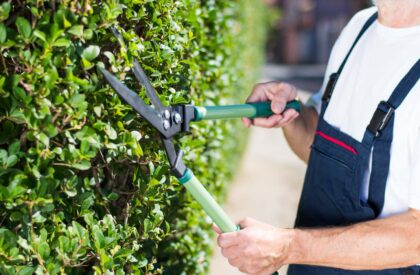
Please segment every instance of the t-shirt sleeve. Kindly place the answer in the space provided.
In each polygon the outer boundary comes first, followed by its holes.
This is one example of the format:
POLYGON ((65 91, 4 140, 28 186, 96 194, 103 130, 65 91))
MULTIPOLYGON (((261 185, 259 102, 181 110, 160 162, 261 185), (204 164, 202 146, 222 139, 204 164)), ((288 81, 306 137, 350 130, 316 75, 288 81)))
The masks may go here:
POLYGON ((413 208, 419 210, 420 210, 420 129, 419 129, 412 156, 413 156, 411 160, 411 170, 410 168, 411 173, 410 177, 409 194, 409 208, 413 208))

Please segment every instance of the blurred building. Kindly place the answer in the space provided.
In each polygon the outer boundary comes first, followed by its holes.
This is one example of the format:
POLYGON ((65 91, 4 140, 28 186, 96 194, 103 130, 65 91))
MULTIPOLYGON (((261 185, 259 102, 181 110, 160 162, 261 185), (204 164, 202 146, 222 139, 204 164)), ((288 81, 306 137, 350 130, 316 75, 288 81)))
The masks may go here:
POLYGON ((267 45, 267 61, 271 63, 300 64, 324 64, 328 61, 328 57, 332 47, 340 32, 351 17, 359 10, 370 6, 370 0, 283 0, 266 0, 267 4, 280 8, 282 12, 281 20, 276 23, 271 31, 267 45))

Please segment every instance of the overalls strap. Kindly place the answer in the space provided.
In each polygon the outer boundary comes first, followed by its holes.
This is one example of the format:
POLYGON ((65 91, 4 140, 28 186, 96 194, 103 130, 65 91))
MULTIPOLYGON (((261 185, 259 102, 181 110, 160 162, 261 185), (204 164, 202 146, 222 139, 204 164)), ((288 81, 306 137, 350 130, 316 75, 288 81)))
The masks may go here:
POLYGON ((330 75, 329 80, 322 99, 323 103, 323 105, 321 114, 322 116, 326 108, 333 93, 335 85, 341 73, 344 68, 347 61, 356 45, 360 39, 366 31, 377 18, 378 14, 376 11, 366 22, 363 26, 358 35, 354 41, 345 58, 342 62, 337 72, 334 73, 330 75))
POLYGON ((367 145, 372 144, 374 139, 380 136, 383 131, 396 110, 404 100, 409 93, 411 89, 415 86, 420 77, 420 57, 409 71, 398 84, 387 101, 381 101, 378 106, 368 126, 362 142, 367 145))
POLYGON ((368 148, 373 148, 372 157, 371 173, 369 183, 369 190, 368 203, 372 208, 377 216, 381 213, 384 204, 385 196, 384 191, 380 192, 377 190, 385 190, 386 182, 388 177, 389 171, 391 143, 392 143, 394 126, 394 112, 400 105, 420 78, 420 58, 417 61, 396 87, 388 100, 380 102, 365 132, 362 144, 368 148))

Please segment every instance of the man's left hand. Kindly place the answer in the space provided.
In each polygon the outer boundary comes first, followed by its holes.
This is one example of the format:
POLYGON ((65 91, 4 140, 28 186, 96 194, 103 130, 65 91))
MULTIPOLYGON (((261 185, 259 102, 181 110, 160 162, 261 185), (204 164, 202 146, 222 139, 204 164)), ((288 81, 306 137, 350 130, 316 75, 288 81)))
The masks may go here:
POLYGON ((240 231, 227 233, 221 233, 219 229, 215 227, 215 230, 219 235, 216 241, 221 248, 222 255, 226 257, 231 265, 237 267, 241 272, 249 274, 271 274, 279 269, 282 265, 287 264, 287 259, 289 255, 291 243, 293 236, 293 230, 277 228, 250 218, 246 218, 239 222, 241 229, 240 231))

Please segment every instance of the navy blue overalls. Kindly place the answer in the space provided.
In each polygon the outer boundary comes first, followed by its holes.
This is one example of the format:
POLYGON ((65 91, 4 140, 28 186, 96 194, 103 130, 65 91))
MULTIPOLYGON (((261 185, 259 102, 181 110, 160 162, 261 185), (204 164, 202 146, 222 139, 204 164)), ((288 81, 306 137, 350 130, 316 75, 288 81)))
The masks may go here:
MULTIPOLYGON (((331 75, 322 100, 322 106, 317 129, 312 147, 302 193, 300 200, 295 226, 305 228, 336 226, 342 226, 375 219, 381 212, 384 204, 385 190, 389 170, 391 142, 393 138, 394 112, 399 106, 420 77, 420 58, 413 66, 397 86, 388 100, 380 102, 365 132, 362 142, 358 141, 328 124, 324 119, 324 115, 336 83, 353 49, 363 34, 376 19, 378 14, 373 14, 365 24, 353 44, 337 72, 331 75), (372 158, 371 175, 369 181, 369 193, 367 201, 361 201, 361 193, 364 174, 369 164, 371 152, 372 158)), ((342 275, 353 274, 393 274, 420 274, 420 267, 416 266, 378 271, 354 271, 305 265, 290 265, 288 275, 303 275, 307 274, 328 275, 338 274, 342 275)), ((374 257, 374 255, 366 255, 366 257, 374 257)))

